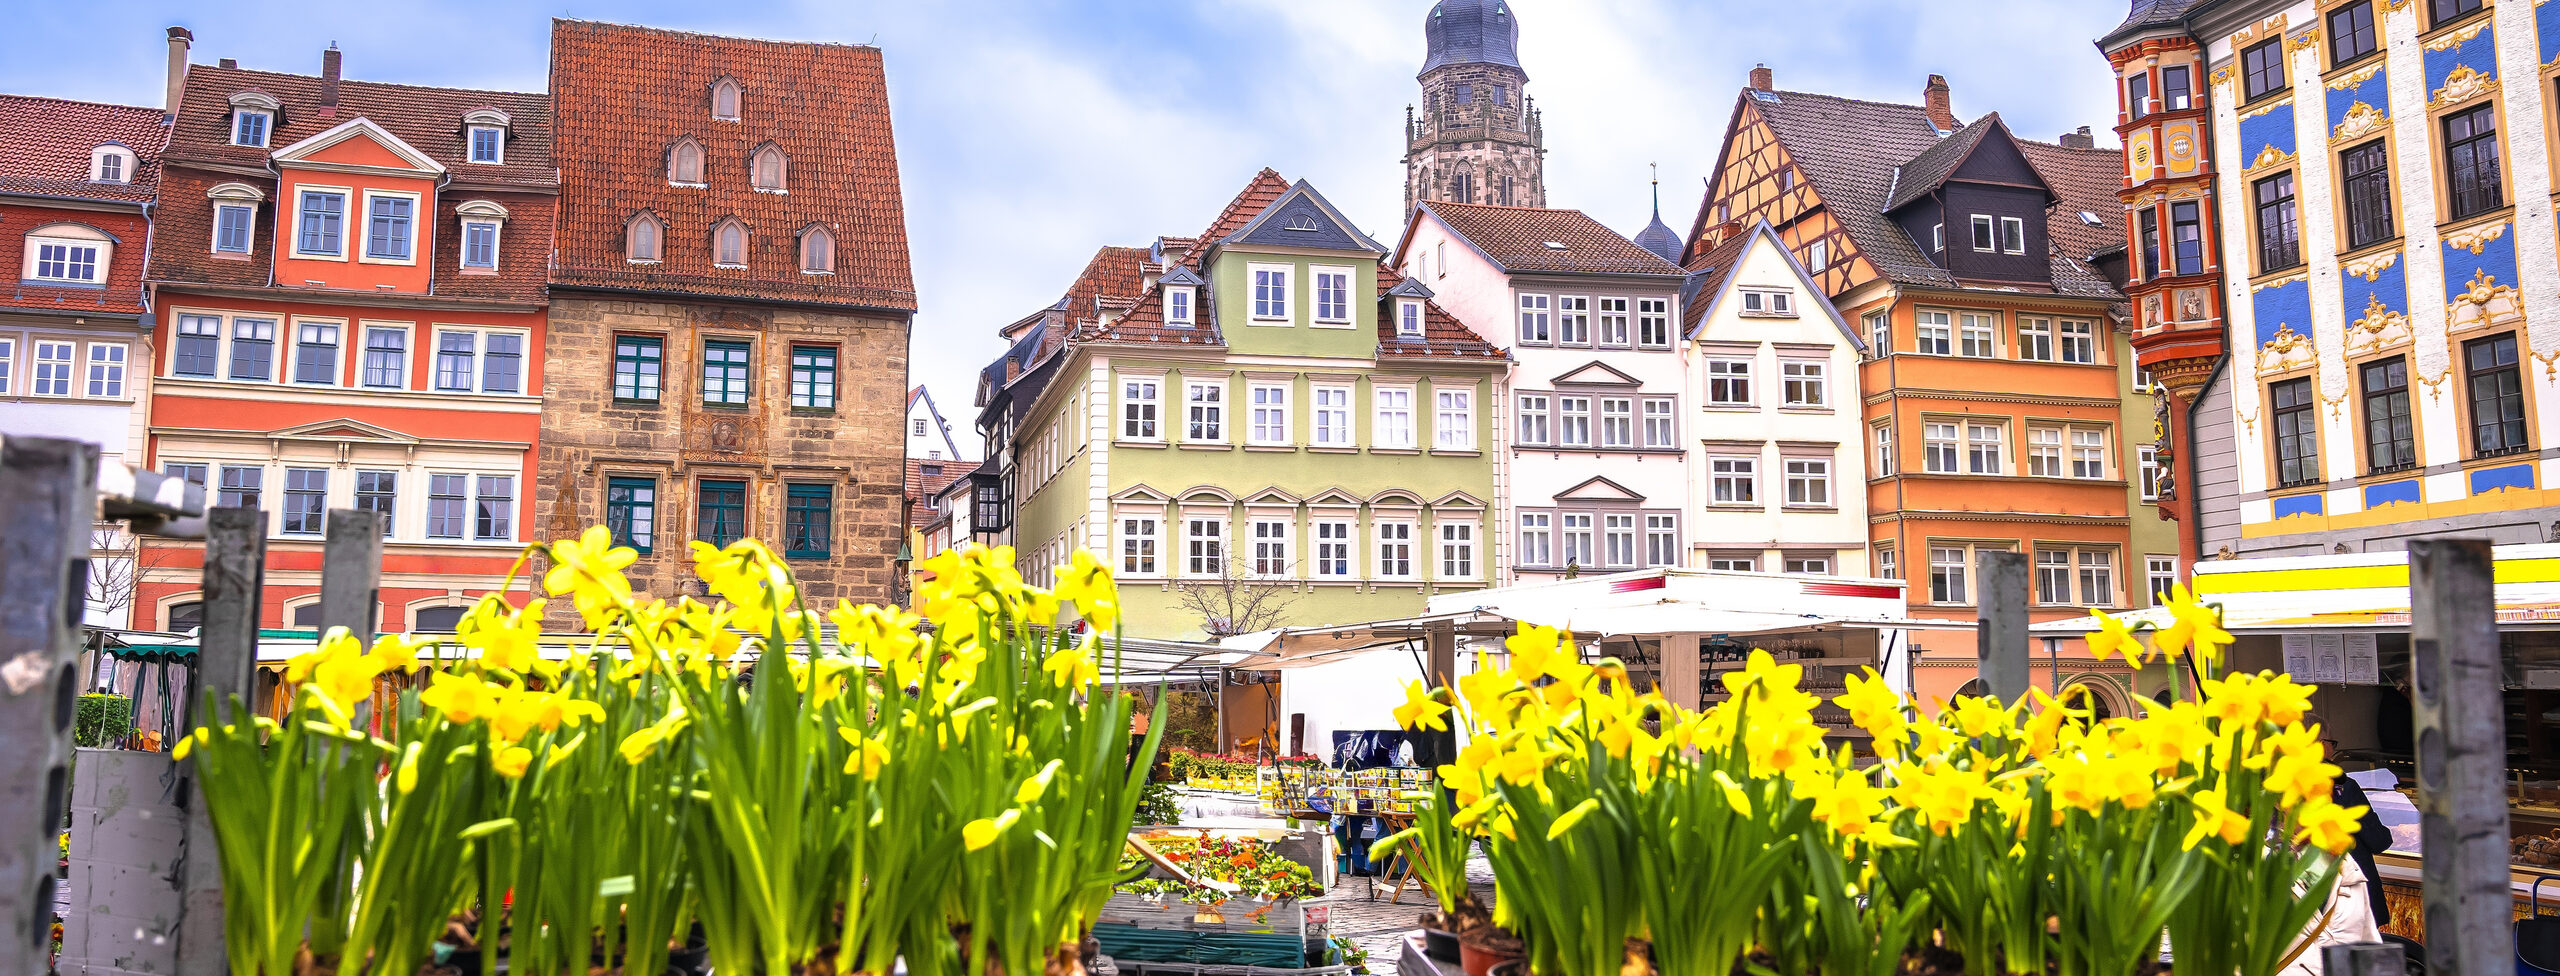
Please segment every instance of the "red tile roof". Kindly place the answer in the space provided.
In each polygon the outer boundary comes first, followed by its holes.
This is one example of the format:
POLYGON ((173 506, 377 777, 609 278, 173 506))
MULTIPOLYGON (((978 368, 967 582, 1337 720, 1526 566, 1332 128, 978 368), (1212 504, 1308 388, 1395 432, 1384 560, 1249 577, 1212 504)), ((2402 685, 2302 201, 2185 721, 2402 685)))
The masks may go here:
MULTIPOLYGON (((170 140, 155 221, 150 278, 158 282, 244 288, 275 288, 271 278, 278 185, 270 164, 271 153, 361 116, 446 167, 451 178, 437 194, 432 262, 435 298, 533 304, 544 302, 558 179, 553 163, 551 101, 547 95, 341 80, 335 110, 325 105, 321 77, 193 64, 170 140), (211 251, 213 208, 207 193, 216 185, 235 182, 253 185, 265 196, 252 252, 244 258, 217 258, 211 251), (487 200, 507 209, 496 274, 460 274, 458 206, 474 200, 487 200), (262 93, 281 102, 267 148, 231 146, 232 96, 245 91, 262 93), (479 108, 496 108, 509 117, 503 164, 468 163, 462 116, 479 108)), ((325 289, 287 289, 326 296, 325 289)))
POLYGON ((935 520, 935 514, 925 502, 953 483, 964 479, 977 469, 979 462, 952 460, 907 459, 905 474, 905 497, 912 503, 909 508, 909 526, 916 529, 925 528, 935 520), (939 473, 929 474, 924 471, 927 465, 938 467, 939 473))
POLYGON ((2116 193, 2122 182, 2122 155, 2118 149, 2080 149, 2018 138, 2015 143, 2061 201, 2048 218, 2048 234, 2066 258, 2084 262, 2094 254, 2126 246, 2123 206, 2116 193), (2094 214, 2099 220, 2092 225, 2082 214, 2094 214))
MULTIPOLYGON (((1394 315, 1382 312, 1378 319, 1379 357, 1454 357, 1500 359, 1506 355, 1501 349, 1484 339, 1433 301, 1424 300, 1425 335, 1420 340, 1396 335, 1394 315)), ((1402 275, 1383 265, 1378 268, 1377 290, 1381 296, 1403 281, 1402 275)))
POLYGON ((9 151, 0 154, 0 194, 20 194, 130 203, 151 201, 160 177, 159 159, 169 134, 158 109, 19 95, 0 95, 0 131, 10 134, 9 151), (92 150, 106 142, 118 142, 134 152, 137 159, 129 182, 122 184, 90 182, 92 150))
POLYGON ((850 305, 912 311, 916 304, 881 51, 869 46, 753 40, 583 21, 554 21, 551 77, 561 131, 558 160, 567 174, 554 284, 850 305), (661 264, 634 265, 625 260, 624 229, 629 217, 645 209, 668 221, 661 264), (751 234, 747 269, 714 268, 710 251, 711 227, 730 215, 745 221, 751 234), (687 135, 704 147, 706 188, 669 186, 665 167, 668 148, 687 135), (811 275, 799 271, 797 235, 812 224, 825 224, 836 238, 835 274, 811 275), (749 155, 770 142, 788 159, 785 193, 758 192, 749 185, 749 155), (710 89, 724 76, 741 85, 740 120, 711 118, 710 89))
POLYGON ((1678 275, 1681 268, 1646 250, 1578 210, 1440 202, 1426 202, 1421 205, 1507 271, 1678 275))
POLYGON ((145 245, 150 239, 149 225, 139 206, 123 212, 22 205, 12 200, 0 212, 0 267, 11 271, 0 283, 0 308, 75 316, 108 315, 137 316, 144 312, 142 278, 145 265, 145 245), (18 272, 25 267, 24 247, 30 230, 59 221, 86 225, 112 237, 117 242, 109 254, 102 287, 53 286, 21 280, 18 272))

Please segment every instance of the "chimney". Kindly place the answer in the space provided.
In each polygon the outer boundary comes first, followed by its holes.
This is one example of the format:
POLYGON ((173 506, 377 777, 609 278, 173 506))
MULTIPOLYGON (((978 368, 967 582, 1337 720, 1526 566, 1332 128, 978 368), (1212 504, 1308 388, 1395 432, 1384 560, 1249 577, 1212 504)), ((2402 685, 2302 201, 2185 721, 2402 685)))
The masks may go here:
POLYGON ((167 58, 164 100, 164 112, 173 119, 179 108, 183 91, 192 39, 191 31, 181 26, 172 26, 167 29, 167 58))
POLYGON ((1751 88, 1761 91, 1773 91, 1773 71, 1763 63, 1755 65, 1749 74, 1751 88))
POLYGON ((219 60, 219 66, 225 69, 235 69, 239 66, 237 60, 233 58, 223 58, 219 60))
POLYGON ((2058 141, 2063 147, 2077 149, 2094 149, 2094 139, 2090 126, 2084 125, 2079 127, 2076 131, 2062 134, 2058 141))
POLYGON ((322 115, 334 117, 339 98, 339 87, 341 75, 341 53, 333 41, 331 46, 324 51, 321 76, 320 101, 322 115))
POLYGON ((1950 101, 1950 87, 1942 75, 1930 74, 1924 93, 1924 102, 1927 114, 1933 125, 1942 131, 1952 131, 1961 127, 1951 110, 1950 101))

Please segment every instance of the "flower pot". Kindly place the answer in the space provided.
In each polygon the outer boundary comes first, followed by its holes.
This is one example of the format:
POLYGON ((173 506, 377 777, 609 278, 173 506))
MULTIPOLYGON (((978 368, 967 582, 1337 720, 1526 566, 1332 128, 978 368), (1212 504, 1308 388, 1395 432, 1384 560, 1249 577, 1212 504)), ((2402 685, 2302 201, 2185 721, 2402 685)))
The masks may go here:
POLYGON ((1433 928, 1426 927, 1422 930, 1425 954, 1430 959, 1441 962, 1461 962, 1461 944, 1455 933, 1433 928))
POLYGON ((1513 959, 1494 965, 1489 971, 1488 976, 1531 976, 1525 959, 1513 959))
MULTIPOLYGON (((1516 937, 1499 929, 1488 927, 1460 936, 1460 963, 1467 976, 1488 976, 1497 965, 1521 961, 1525 955, 1525 948, 1516 937)), ((1527 976, 1524 972, 1515 976, 1527 976)))

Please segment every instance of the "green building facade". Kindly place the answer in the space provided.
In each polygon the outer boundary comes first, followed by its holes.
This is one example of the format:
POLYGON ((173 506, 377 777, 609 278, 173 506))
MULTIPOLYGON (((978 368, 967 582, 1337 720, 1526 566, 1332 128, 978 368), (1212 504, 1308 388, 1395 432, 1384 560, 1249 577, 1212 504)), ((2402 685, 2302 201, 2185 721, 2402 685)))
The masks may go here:
POLYGON ((1043 581, 1079 547, 1106 555, 1119 575, 1127 633, 1150 638, 1202 638, 1271 627, 1345 623, 1418 614, 1431 593, 1482 587, 1496 577, 1490 515, 1498 488, 1495 407, 1507 393, 1505 355, 1431 303, 1429 289, 1379 266, 1386 250, 1351 226, 1312 186, 1263 170, 1198 239, 1162 238, 1151 252, 1135 302, 1109 302, 1071 329, 1047 369, 1055 369, 1013 426, 1012 540, 1033 579, 1043 581))

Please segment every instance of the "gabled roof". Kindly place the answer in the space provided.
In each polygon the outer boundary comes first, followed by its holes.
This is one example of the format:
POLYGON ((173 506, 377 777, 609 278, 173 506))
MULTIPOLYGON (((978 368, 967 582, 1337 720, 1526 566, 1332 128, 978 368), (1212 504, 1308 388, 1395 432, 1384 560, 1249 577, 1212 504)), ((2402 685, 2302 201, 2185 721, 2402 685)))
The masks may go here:
POLYGON ((1994 130, 2006 131, 1997 112, 1985 115, 1932 145, 1897 168, 1892 181, 1893 190, 1883 204, 1883 210, 1891 212, 1942 187, 1994 130))
POLYGON ((441 163, 368 118, 357 116, 330 128, 273 151, 272 158, 280 163, 304 162, 332 147, 352 139, 363 138, 385 149, 408 164, 408 168, 424 173, 443 175, 448 169, 441 163))
POLYGON ((1360 231, 1309 183, 1301 179, 1242 226, 1226 236, 1214 239, 1218 245, 1281 246, 1360 251, 1383 255, 1386 249, 1360 231))
POLYGON ((2122 150, 2107 148, 2080 149, 2051 143, 2017 140, 2017 145, 2060 202, 2048 219, 2048 234, 2065 257, 2083 262, 2100 253, 2125 246, 2123 205, 2116 193, 2122 182, 2122 150), (2086 220, 2084 214, 2097 216, 2097 223, 2086 220))
POLYGON ((1641 386, 1640 380, 1602 361, 1594 360, 1553 377, 1549 382, 1555 385, 1588 385, 1641 386))
POLYGON ((1403 255, 1423 214, 1427 212, 1505 272, 1678 275, 1681 269, 1577 210, 1425 201, 1411 215, 1396 255, 1389 263, 1401 266, 1403 255))
POLYGON ((1732 235, 1720 241, 1709 251, 1687 263, 1688 277, 1682 288, 1684 335, 1694 336, 1715 296, 1722 291, 1757 233, 1747 232, 1732 235))
POLYGON ((982 371, 982 387, 997 391, 1032 373, 1041 364, 1064 351, 1073 335, 1097 321, 1104 303, 1119 305, 1135 302, 1144 289, 1142 265, 1150 252, 1145 248, 1106 246, 1099 248, 1059 300, 1048 308, 1009 325, 1004 332, 1016 339, 1008 351, 982 371), (1008 361, 1016 365, 1013 378, 1005 375, 1008 361))
POLYGON ((160 177, 159 160, 169 135, 158 109, 22 95, 0 95, 0 130, 9 133, 12 141, 6 152, 0 152, 0 194, 20 194, 127 203, 151 201, 160 177), (115 142, 132 151, 136 161, 126 183, 91 183, 91 152, 100 144, 115 142))
POLYGON ((1564 491, 1555 493, 1554 498, 1559 499, 1643 501, 1645 496, 1607 477, 1595 476, 1564 491))
MULTIPOLYGON (((1426 297, 1424 301, 1425 335, 1419 339, 1396 335, 1395 316, 1381 313, 1378 318, 1379 354, 1380 358, 1397 357, 1429 357, 1498 360, 1506 358, 1506 353, 1480 336, 1426 297)), ((1393 294, 1408 280, 1382 264, 1377 270, 1381 302, 1400 297, 1393 294)))
POLYGON ((1748 257, 1756 245, 1766 247, 1783 261, 1806 296, 1800 315, 1820 314, 1825 317, 1850 348, 1866 350, 1866 340, 1852 327, 1807 269, 1764 217, 1749 230, 1722 242, 1698 263, 1703 266, 1716 261, 1716 265, 1700 268, 1693 280, 1701 287, 1685 300, 1683 337, 1692 340, 1699 338, 1705 321, 1732 291, 1733 273, 1748 257))
POLYGON ((912 311, 917 305, 882 53, 877 47, 830 43, 769 41, 574 20, 553 21, 551 77, 559 118, 561 168, 579 175, 565 184, 554 284, 912 311), (652 266, 626 261, 623 233, 628 219, 644 209, 667 221, 663 261, 652 266), (746 222, 751 234, 747 269, 715 268, 708 240, 713 224, 732 215, 746 222), (666 179, 666 149, 688 135, 704 148, 705 188, 672 187, 666 179), (798 234, 815 223, 829 228, 836 245, 834 274, 803 274, 797 256, 798 234), (750 156, 770 142, 786 155, 786 192, 760 192, 749 184, 750 156), (708 93, 725 76, 742 88, 739 120, 712 119, 708 93))

